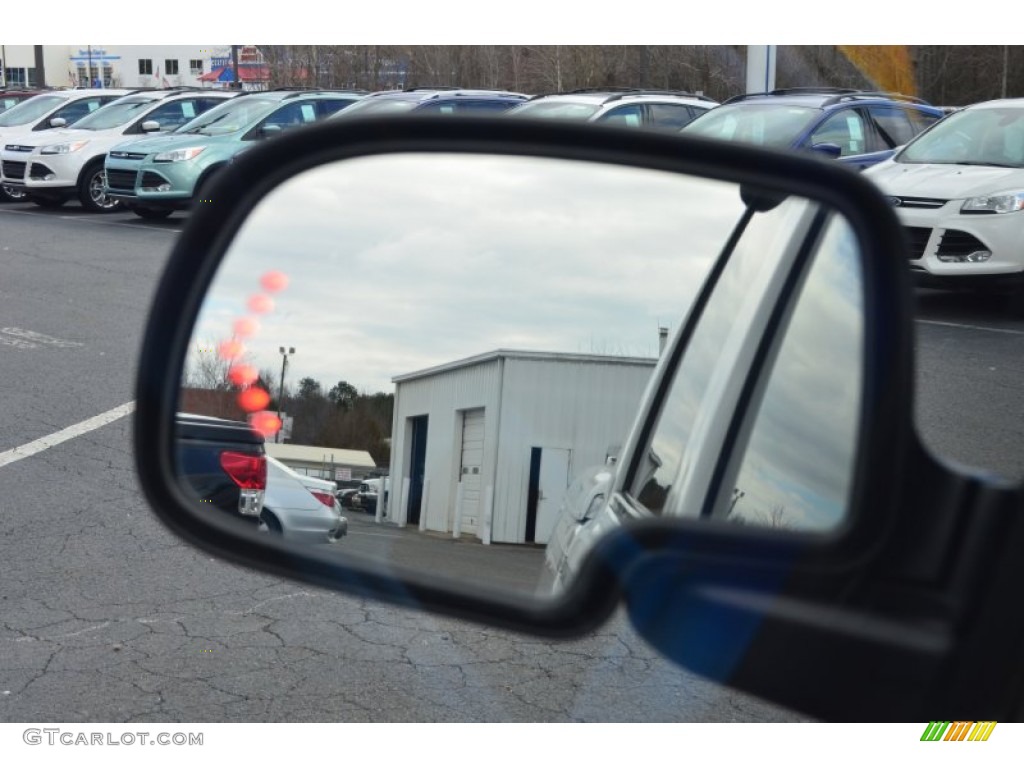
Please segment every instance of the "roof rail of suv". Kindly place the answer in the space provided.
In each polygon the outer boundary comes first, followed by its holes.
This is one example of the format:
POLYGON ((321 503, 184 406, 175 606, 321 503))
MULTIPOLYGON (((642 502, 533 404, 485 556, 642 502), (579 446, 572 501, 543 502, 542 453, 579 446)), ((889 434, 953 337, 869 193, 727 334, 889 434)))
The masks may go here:
POLYGON ((632 87, 610 86, 604 87, 590 87, 574 89, 562 92, 564 94, 610 93, 608 94, 622 93, 634 93, 639 92, 643 89, 632 87))
POLYGON ((920 98, 894 92, 874 91, 858 91, 851 93, 838 95, 830 100, 825 104, 830 105, 848 100, 855 100, 859 98, 883 98, 898 101, 902 101, 930 106, 930 102, 920 98))
POLYGON ((619 93, 608 98, 606 102, 628 98, 632 96, 675 96, 696 99, 713 103, 717 103, 711 98, 701 94, 686 91, 637 89, 627 92, 619 93))
POLYGON ((465 90, 460 86, 416 86, 418 87, 405 88, 402 92, 412 93, 415 92, 438 91, 446 91, 465 90))

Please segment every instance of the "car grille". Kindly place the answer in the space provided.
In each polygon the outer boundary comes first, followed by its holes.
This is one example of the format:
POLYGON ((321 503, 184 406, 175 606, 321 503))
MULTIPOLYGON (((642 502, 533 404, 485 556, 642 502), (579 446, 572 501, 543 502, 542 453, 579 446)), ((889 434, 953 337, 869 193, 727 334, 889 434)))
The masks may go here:
POLYGON ((891 199, 895 206, 903 208, 934 209, 939 208, 946 204, 948 201, 944 199, 927 198, 919 197, 892 197, 891 199))
POLYGON ((45 179, 46 176, 54 173, 53 170, 41 163, 32 163, 29 169, 29 177, 33 179, 45 179))
POLYGON ((8 179, 23 179, 27 163, 4 160, 2 164, 2 175, 8 179))
POLYGON ((112 151, 108 154, 113 158, 135 160, 142 160, 146 158, 147 154, 145 153, 130 152, 124 151, 112 151))
POLYGON ((931 234, 931 228, 923 227, 905 227, 904 229, 908 242, 908 259, 915 260, 922 258, 929 239, 931 234))
POLYGON ((980 250, 989 250, 987 246, 971 234, 957 230, 945 230, 940 240, 936 254, 942 256, 964 256, 980 250))
POLYGON ((32 146, 18 145, 14 144, 10 144, 5 146, 5 150, 15 152, 31 152, 33 148, 32 146))
POLYGON ((137 173, 133 171, 118 170, 106 168, 107 187, 111 189, 134 191, 137 173))
POLYGON ((166 179, 158 174, 147 171, 142 174, 140 187, 149 189, 153 189, 163 184, 168 183, 166 179))

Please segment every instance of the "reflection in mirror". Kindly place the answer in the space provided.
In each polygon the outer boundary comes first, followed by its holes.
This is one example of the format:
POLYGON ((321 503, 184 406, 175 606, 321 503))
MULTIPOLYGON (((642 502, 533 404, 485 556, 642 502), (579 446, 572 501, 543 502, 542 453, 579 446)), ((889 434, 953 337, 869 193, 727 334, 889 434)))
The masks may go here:
POLYGON ((544 158, 429 153, 384 155, 340 161, 301 173, 275 189, 256 206, 230 246, 200 312, 185 363, 178 417, 178 470, 200 513, 221 515, 344 560, 359 555, 478 587, 533 594, 545 573, 545 547, 562 520, 584 527, 602 503, 665 341, 685 318, 703 281, 745 212, 739 189, 732 184, 653 170, 544 158), (582 478, 597 478, 600 492, 582 478))
POLYGON ((777 347, 765 369, 759 394, 746 419, 746 449, 737 453, 738 471, 720 499, 715 514, 733 522, 799 531, 832 529, 844 521, 850 496, 858 436, 863 378, 863 283, 855 237, 846 222, 836 217, 829 227, 777 347))

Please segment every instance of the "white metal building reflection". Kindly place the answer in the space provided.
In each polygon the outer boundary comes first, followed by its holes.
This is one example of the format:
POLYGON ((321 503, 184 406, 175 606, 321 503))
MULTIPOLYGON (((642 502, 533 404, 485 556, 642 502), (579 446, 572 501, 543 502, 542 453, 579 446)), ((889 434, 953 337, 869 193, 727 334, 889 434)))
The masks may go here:
POLYGON ((562 496, 577 471, 605 462, 623 443, 657 360, 648 358, 498 350, 393 378, 396 385, 391 474, 393 483, 387 518, 400 524, 417 525, 426 530, 476 535, 485 542, 546 543, 553 527, 562 496))

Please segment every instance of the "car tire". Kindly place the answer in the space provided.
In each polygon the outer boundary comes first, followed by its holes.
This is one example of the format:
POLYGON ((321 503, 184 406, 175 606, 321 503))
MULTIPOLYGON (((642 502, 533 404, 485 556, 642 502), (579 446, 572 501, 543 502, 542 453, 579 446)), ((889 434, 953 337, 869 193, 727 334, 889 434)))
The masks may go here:
POLYGON ((62 207, 66 201, 66 198, 39 197, 28 194, 26 196, 29 201, 40 207, 50 209, 56 209, 62 207))
POLYGON ((281 535, 283 530, 281 524, 274 514, 265 508, 261 511, 260 520, 260 529, 276 535, 281 535))
POLYGON ((27 200, 27 193, 22 189, 5 186, 0 186, 0 203, 17 202, 23 202, 27 200))
POLYGON ((159 220, 168 218, 173 213, 173 209, 159 209, 139 207, 136 207, 132 209, 135 214, 144 219, 151 220, 159 220))
POLYGON ((78 186, 78 199, 85 210, 96 213, 107 213, 112 212, 120 208, 120 201, 108 197, 103 190, 105 183, 105 169, 101 161, 92 163, 86 167, 80 178, 78 186))

